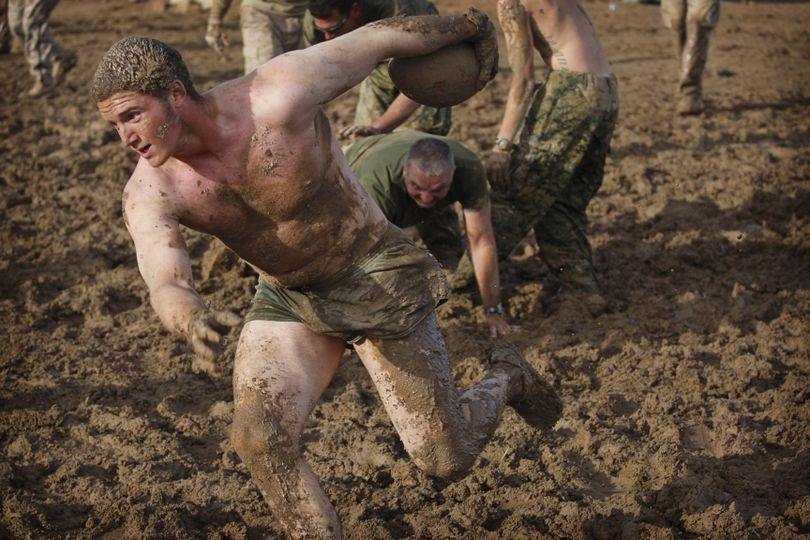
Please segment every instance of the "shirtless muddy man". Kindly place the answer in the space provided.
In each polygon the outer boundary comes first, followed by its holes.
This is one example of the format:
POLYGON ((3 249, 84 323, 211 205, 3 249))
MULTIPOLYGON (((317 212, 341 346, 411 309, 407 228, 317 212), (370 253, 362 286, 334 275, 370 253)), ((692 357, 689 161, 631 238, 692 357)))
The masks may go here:
POLYGON ((497 347, 490 356, 490 370, 479 384, 460 392, 453 384, 447 353, 433 310, 444 299, 446 284, 439 264, 388 222, 354 177, 320 106, 359 83, 383 58, 421 55, 467 39, 476 43, 481 65, 480 88, 496 74, 495 33, 491 21, 472 8, 462 16, 426 16, 381 20, 325 43, 274 58, 249 74, 198 95, 178 51, 154 39, 133 37, 121 40, 106 53, 95 74, 92 93, 101 115, 115 127, 124 145, 141 155, 122 197, 125 217, 155 312, 168 329, 185 337, 213 371, 227 330, 241 322, 236 314, 208 309, 194 288, 190 261, 180 224, 215 236, 258 271, 260 282, 238 342, 233 373, 234 394, 233 443, 278 522, 289 536, 299 538, 340 538, 340 520, 313 472, 302 456, 300 439, 305 422, 336 370, 347 342, 352 342, 409 454, 425 473, 451 479, 466 472, 491 436, 507 403, 535 428, 548 429, 559 416, 562 407, 554 392, 511 347, 497 347))

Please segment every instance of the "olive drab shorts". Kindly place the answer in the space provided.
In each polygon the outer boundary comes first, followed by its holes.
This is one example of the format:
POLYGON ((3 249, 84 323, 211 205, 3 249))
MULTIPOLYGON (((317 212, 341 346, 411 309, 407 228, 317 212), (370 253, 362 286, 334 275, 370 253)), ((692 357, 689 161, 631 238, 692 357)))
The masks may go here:
POLYGON ((386 339, 395 339, 409 334, 447 298, 447 282, 441 267, 429 253, 413 244, 399 228, 391 224, 387 232, 367 254, 327 283, 316 286, 291 289, 272 285, 260 280, 250 309, 244 321, 263 320, 301 322, 316 333, 337 337, 352 344, 366 337, 386 339))

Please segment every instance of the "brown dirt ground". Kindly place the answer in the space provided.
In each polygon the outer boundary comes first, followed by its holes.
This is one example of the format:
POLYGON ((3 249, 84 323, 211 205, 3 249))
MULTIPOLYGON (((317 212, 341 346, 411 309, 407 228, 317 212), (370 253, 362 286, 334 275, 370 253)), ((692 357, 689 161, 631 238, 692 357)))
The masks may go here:
MULTIPOLYGON (((810 358, 807 339, 810 315, 810 30, 809 4, 724 4, 706 75, 707 115, 684 120, 672 114, 676 66, 657 6, 586 3, 621 82, 622 108, 604 183, 590 209, 594 256, 612 312, 592 320, 574 306, 554 307, 543 302, 547 273, 530 247, 503 270, 510 313, 524 328, 516 340, 532 363, 555 384, 566 402, 565 414, 552 432, 538 437, 511 410, 467 478, 450 484, 429 479, 410 463, 359 362, 349 354, 306 430, 306 454, 340 513, 347 538, 806 538, 810 532, 810 358)), ((120 213, 120 191, 136 161, 99 117, 88 97, 88 82, 100 56, 114 40, 129 34, 151 34, 180 48, 202 89, 241 74, 237 8, 226 19, 233 38, 231 61, 218 61, 202 42, 205 15, 194 6, 185 14, 157 12, 149 2, 63 0, 52 17, 51 31, 81 56, 59 97, 50 102, 16 98, 30 83, 21 54, 0 55, 0 312, 6 337, 0 344, 0 538, 278 538, 277 526, 227 438, 233 402, 229 376, 219 381, 193 372, 186 344, 163 331, 151 308, 120 213)), ((201 292, 212 305, 242 311, 250 302, 254 278, 230 262, 209 237, 188 234, 201 292)), ((467 297, 457 296, 439 311, 459 384, 470 384, 483 374, 481 359, 488 346, 482 315, 467 297)), ((457 108, 452 135, 478 151, 491 144, 504 102, 505 71, 481 93, 457 108)), ((348 123, 354 94, 350 93, 327 107, 337 127, 348 123)), ((445 14, 467 7, 461 0, 437 1, 445 14)), ((494 17, 494 0, 481 6, 494 17)), ((232 339, 224 361, 234 357, 232 339)))

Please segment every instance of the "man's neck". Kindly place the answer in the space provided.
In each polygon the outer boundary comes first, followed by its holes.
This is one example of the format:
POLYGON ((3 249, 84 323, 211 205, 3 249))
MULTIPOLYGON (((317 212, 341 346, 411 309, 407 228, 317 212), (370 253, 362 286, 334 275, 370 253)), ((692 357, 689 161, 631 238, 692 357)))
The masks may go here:
POLYGON ((216 154, 215 150, 220 147, 219 140, 219 131, 217 123, 217 112, 210 99, 203 97, 202 101, 190 101, 180 115, 179 121, 181 131, 179 137, 177 150, 173 153, 172 157, 181 161, 186 161, 205 154, 216 154))

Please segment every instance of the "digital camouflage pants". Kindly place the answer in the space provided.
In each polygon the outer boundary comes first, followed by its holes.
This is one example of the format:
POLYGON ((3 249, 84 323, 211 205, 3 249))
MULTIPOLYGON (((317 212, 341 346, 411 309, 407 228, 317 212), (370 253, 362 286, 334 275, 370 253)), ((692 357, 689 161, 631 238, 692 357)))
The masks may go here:
POLYGON ((9 39, 2 36, 8 36, 9 32, 16 37, 24 45, 24 51, 31 75, 45 86, 53 86, 52 75, 53 63, 64 55, 63 49, 55 40, 48 30, 48 21, 51 13, 58 3, 58 0, 0 0, 0 3, 5 10, 5 16, 0 21, 0 39, 9 39))
POLYGON ((661 13, 665 27, 673 31, 676 53, 680 63, 679 90, 683 94, 700 96, 702 91, 702 76, 707 61, 710 37, 712 31, 719 19, 720 0, 661 0, 661 13))
POLYGON ((593 266, 590 246, 586 235, 587 221, 586 208, 602 184, 605 160, 618 114, 618 88, 615 76, 601 77, 585 73, 553 71, 544 83, 537 86, 511 158, 509 187, 494 196, 493 223, 500 257, 505 259, 532 228, 540 250, 540 256, 558 279, 563 290, 576 293, 597 292, 598 284, 593 266))

